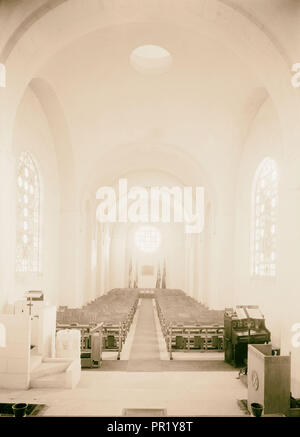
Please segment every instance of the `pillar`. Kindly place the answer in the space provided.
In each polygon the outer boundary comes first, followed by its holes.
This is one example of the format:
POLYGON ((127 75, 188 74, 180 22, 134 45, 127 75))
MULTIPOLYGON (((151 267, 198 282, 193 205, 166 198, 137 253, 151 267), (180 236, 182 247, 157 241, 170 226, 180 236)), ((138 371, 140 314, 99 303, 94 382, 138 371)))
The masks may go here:
POLYGON ((1 148, 0 153, 0 237, 0 312, 4 311, 7 307, 7 303, 13 303, 15 289, 14 285, 15 281, 15 250, 16 228, 15 218, 16 206, 16 194, 15 171, 15 159, 11 152, 7 149, 1 148))

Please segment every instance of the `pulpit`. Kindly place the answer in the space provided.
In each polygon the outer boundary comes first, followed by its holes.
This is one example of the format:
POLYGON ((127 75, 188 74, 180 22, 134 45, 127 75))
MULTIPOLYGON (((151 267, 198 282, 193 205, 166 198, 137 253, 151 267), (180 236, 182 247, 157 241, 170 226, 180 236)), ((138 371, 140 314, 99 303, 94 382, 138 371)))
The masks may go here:
POLYGON ((249 411, 252 403, 258 403, 264 406, 264 414, 287 414, 290 404, 290 392, 291 370, 291 356, 272 355, 272 344, 248 344, 248 407, 249 411))

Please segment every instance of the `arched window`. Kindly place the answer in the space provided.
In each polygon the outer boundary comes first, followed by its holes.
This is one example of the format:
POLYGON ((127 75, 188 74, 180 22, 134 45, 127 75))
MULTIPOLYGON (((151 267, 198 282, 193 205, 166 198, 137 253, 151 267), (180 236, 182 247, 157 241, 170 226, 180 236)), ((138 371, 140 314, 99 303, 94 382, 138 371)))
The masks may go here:
POLYGON ((253 276, 270 276, 272 277, 276 275, 277 250, 276 246, 277 234, 278 194, 278 172, 276 162, 270 158, 266 157, 261 163, 257 169, 253 184, 252 203, 252 222, 251 255, 251 272, 253 276))
POLYGON ((40 185, 38 171, 36 166, 32 158, 28 152, 21 153, 17 166, 17 208, 16 223, 17 227, 16 238, 16 272, 40 272, 40 185))

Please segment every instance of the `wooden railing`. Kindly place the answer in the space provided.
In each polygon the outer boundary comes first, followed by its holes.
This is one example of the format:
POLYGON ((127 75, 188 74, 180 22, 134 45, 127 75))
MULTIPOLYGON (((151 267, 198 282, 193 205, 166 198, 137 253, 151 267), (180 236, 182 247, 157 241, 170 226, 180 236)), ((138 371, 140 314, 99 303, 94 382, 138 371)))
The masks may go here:
POLYGON ((223 351, 223 344, 224 326, 215 326, 211 325, 207 326, 195 324, 184 324, 170 323, 167 328, 166 335, 166 339, 170 360, 173 360, 172 351, 178 351, 182 350, 187 351, 223 351))
MULTIPOLYGON (((81 323, 69 320, 70 315, 72 320, 80 319, 81 312, 80 309, 73 312, 65 308, 66 313, 66 317, 63 317, 63 312, 58 313, 58 321, 56 327, 57 332, 62 329, 79 329, 81 333, 81 363, 82 367, 100 367, 102 362, 102 356, 103 352, 112 351, 117 352, 117 359, 119 360, 123 345, 124 344, 128 333, 137 307, 138 300, 137 298, 126 316, 122 319, 118 316, 112 313, 111 319, 115 318, 119 318, 118 322, 97 321, 97 311, 90 312, 91 316, 89 323, 81 323)), ((82 310, 87 317, 85 318, 89 319, 89 312, 85 310, 82 310)))
POLYGON ((100 367, 102 360, 102 353, 106 351, 113 351, 117 352, 117 358, 119 361, 122 348, 126 338, 125 323, 111 324, 100 323, 95 326, 91 325, 84 325, 76 323, 71 323, 69 324, 57 324, 56 330, 58 331, 62 329, 79 329, 81 333, 81 359, 82 367, 100 367))
POLYGON ((196 351, 223 351, 224 326, 219 324, 215 324, 196 322, 180 322, 168 320, 161 309, 158 302, 156 302, 156 306, 162 330, 166 343, 170 358, 171 361, 173 358, 172 352, 177 351, 183 351, 187 352, 196 351))

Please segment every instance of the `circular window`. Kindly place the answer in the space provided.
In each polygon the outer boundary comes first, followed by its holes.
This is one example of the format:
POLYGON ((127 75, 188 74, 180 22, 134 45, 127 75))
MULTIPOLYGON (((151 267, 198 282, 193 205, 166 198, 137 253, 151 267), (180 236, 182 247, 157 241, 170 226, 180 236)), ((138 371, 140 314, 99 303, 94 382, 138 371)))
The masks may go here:
POLYGON ((165 49, 159 46, 153 45, 143 45, 133 50, 130 56, 130 61, 135 70, 141 73, 157 74, 165 72, 170 66, 172 61, 172 57, 170 53, 165 49))
POLYGON ((148 226, 144 226, 137 230, 135 234, 135 243, 138 249, 144 252, 154 252, 159 248, 161 241, 161 235, 159 231, 154 227, 148 226))

